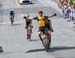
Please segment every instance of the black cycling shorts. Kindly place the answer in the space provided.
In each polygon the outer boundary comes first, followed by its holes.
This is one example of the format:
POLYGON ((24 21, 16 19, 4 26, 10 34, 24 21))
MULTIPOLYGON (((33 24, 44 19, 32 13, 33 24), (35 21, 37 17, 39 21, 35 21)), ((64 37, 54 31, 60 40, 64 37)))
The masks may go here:
POLYGON ((45 30, 45 27, 41 26, 43 27, 39 27, 39 31, 43 32, 44 34, 45 30))
POLYGON ((26 21, 26 25, 29 26, 31 22, 32 21, 26 21))

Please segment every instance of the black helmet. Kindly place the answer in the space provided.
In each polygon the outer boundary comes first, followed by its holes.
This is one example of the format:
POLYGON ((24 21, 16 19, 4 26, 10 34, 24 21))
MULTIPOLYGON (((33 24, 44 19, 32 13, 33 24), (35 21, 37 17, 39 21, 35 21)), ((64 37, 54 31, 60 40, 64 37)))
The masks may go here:
POLYGON ((10 12, 10 15, 14 15, 14 11, 12 9, 10 12))
POLYGON ((43 11, 39 11, 39 15, 40 13, 43 14, 43 11))
POLYGON ((11 10, 10 13, 13 13, 15 11, 11 10))

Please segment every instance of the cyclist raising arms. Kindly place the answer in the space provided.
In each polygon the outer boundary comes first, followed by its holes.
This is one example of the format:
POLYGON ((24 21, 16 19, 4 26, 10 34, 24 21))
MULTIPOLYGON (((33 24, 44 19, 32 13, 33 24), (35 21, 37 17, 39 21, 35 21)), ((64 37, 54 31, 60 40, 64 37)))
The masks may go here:
POLYGON ((32 23, 32 17, 28 14, 27 13, 24 17, 24 18, 26 22, 26 28, 25 26, 26 29, 31 25, 33 28, 32 23))
POLYGON ((25 27, 27 30, 27 39, 31 40, 32 28, 33 28, 32 23, 32 19, 30 15, 28 14, 27 13, 24 17, 24 18, 26 22, 26 27, 25 27))
POLYGON ((48 28, 49 30, 49 34, 51 34, 51 30, 53 33, 53 28, 52 30, 50 23, 51 25, 51 21, 47 19, 54 16, 56 16, 56 14, 54 14, 51 16, 45 16, 43 15, 43 11, 39 11, 38 15, 39 14, 37 17, 33 18, 34 19, 38 21, 39 28, 39 32, 37 33, 39 33, 39 37, 41 40, 42 41, 41 33, 44 34, 45 28, 48 28), (47 22, 47 20, 48 20, 48 21, 47 22))

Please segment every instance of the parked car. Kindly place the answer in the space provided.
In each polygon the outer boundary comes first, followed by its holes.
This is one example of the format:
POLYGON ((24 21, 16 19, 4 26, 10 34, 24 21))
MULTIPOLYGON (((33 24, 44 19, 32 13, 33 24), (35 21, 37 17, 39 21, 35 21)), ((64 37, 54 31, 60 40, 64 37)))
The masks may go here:
POLYGON ((29 3, 33 2, 31 1, 33 0, 19 0, 20 4, 29 3))

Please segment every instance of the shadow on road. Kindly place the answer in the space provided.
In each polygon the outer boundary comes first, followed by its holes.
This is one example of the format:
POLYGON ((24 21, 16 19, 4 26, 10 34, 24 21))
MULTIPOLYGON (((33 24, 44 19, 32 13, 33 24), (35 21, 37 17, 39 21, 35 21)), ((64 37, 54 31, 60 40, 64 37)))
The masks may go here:
POLYGON ((20 24, 15 24, 12 26, 18 26, 23 24, 18 23, 20 24))
POLYGON ((26 2, 20 5, 29 5, 34 4, 36 3, 32 3, 26 2))
POLYGON ((41 39, 31 39, 31 41, 39 41, 41 39))
MULTIPOLYGON (((57 47, 53 47, 49 49, 49 52, 52 52, 62 50, 66 50, 75 49, 75 47, 69 47, 61 46, 59 47, 58 45, 57 47)), ((25 53, 29 53, 36 52, 45 51, 45 49, 37 49, 33 50, 30 50, 25 53)))

